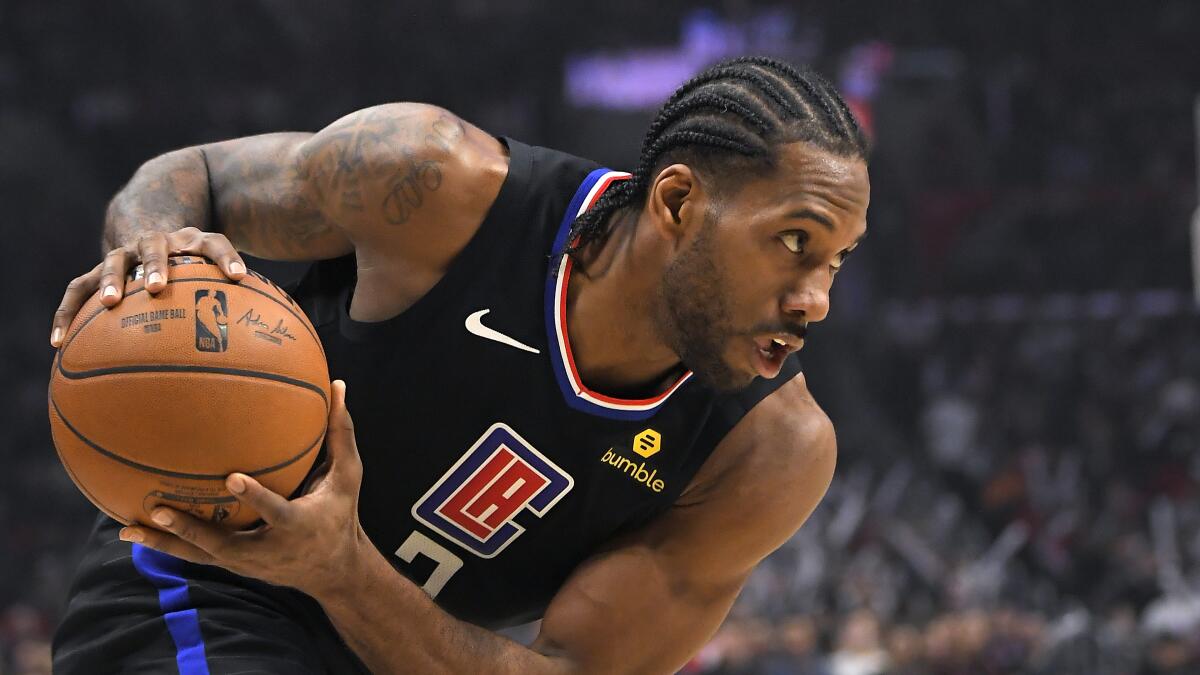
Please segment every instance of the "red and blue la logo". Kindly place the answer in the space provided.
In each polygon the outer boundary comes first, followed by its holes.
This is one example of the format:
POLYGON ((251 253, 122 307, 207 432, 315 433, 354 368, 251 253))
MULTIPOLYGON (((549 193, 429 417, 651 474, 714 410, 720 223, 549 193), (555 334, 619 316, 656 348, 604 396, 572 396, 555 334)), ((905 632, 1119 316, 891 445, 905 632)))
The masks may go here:
POLYGON ((573 478, 547 458, 507 425, 497 422, 459 459, 412 508, 414 518, 479 556, 489 558, 496 556, 526 530, 513 519, 526 509, 540 518, 570 491, 574 484, 573 478))

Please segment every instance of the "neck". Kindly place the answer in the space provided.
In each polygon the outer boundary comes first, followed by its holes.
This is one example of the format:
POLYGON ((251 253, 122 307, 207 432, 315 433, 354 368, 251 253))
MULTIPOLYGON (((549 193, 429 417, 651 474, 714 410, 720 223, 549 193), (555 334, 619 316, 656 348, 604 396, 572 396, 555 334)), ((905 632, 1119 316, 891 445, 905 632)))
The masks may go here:
POLYGON ((567 291, 567 328, 576 369, 584 383, 591 389, 611 395, 651 395, 659 393, 672 385, 683 368, 678 357, 663 341, 656 327, 657 276, 646 270, 657 270, 661 264, 645 253, 648 247, 636 245, 640 228, 636 214, 613 214, 608 234, 603 240, 588 245, 573 263, 567 291))

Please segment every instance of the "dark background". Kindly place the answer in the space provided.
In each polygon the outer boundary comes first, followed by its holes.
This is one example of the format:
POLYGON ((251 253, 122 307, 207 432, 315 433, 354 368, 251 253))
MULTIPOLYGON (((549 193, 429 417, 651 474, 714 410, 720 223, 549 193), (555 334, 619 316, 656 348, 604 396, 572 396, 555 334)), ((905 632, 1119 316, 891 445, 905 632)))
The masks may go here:
MULTIPOLYGON (((630 168, 653 108, 610 109, 573 95, 587 58, 630 64, 624 82, 584 80, 584 89, 619 93, 652 78, 649 64, 666 62, 700 67, 724 55, 765 52, 814 66, 854 98, 874 136, 870 236, 839 277, 830 321, 814 330, 803 357, 811 387, 839 427, 840 464, 831 493, 806 527, 755 574, 726 625, 687 670, 706 673, 1200 673, 1200 325, 1192 298, 1188 225, 1196 200, 1194 100, 1200 92, 1200 4, 1185 0, 1145 3, 949 2, 813 3, 558 2, 455 0, 444 2, 42 2, 0 1, 0 202, 4 207, 3 439, 0 443, 0 673, 40 672, 93 509, 73 488, 53 454, 45 410, 50 317, 67 282, 96 263, 105 202, 146 158, 184 145, 278 130, 316 130, 358 107, 413 99, 443 105, 485 129, 630 168)), ((261 268, 282 281, 298 272, 292 265, 261 268)))

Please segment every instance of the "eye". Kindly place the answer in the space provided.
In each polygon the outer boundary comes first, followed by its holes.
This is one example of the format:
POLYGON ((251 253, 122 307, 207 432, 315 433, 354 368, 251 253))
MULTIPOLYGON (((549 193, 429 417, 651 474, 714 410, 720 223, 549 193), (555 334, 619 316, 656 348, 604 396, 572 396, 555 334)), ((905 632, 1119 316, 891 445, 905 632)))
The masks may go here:
POLYGON ((804 246, 808 240, 808 236, 806 232, 802 231, 790 231, 779 234, 779 237, 786 247, 793 253, 804 253, 804 246))
POLYGON ((838 272, 841 268, 849 254, 849 250, 839 253, 836 264, 831 264, 830 267, 833 273, 838 272))

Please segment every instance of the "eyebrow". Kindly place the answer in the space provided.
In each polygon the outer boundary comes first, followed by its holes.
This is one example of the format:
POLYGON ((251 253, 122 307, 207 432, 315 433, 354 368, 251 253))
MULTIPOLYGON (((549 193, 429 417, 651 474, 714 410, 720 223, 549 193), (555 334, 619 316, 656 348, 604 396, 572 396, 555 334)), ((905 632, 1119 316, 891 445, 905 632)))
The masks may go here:
POLYGON ((836 228, 832 221, 820 214, 808 209, 803 209, 789 214, 789 218, 809 219, 819 223, 832 233, 836 228))
MULTIPOLYGON (((831 232, 835 231, 835 225, 827 218, 820 214, 808 209, 804 209, 789 214, 789 218, 806 219, 810 219, 822 225, 831 232)), ((851 249, 858 246, 867 236, 867 232, 864 231, 849 247, 851 249)))

